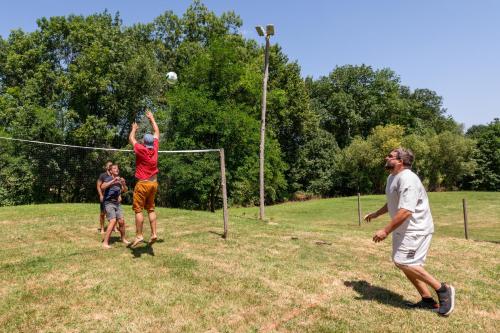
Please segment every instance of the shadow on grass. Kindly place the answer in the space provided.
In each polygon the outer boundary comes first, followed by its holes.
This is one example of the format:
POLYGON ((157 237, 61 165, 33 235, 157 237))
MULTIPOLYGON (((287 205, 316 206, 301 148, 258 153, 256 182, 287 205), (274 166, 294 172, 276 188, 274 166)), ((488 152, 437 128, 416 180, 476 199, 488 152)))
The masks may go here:
POLYGON ((475 242, 484 242, 496 244, 500 244, 500 241, 492 240, 472 240, 475 242))
POLYGON ((136 258, 140 258, 143 254, 147 254, 153 256, 155 255, 153 247, 151 245, 147 244, 146 246, 137 247, 133 248, 130 248, 131 252, 135 259, 136 258))
POLYGON ((360 296, 355 298, 358 300, 373 300, 378 302, 382 304, 388 305, 399 308, 408 309, 408 307, 404 304, 408 302, 400 295, 384 288, 371 285, 371 284, 364 280, 357 281, 344 281, 344 286, 351 288, 357 292, 360 296))
POLYGON ((209 233, 219 236, 219 237, 224 238, 224 233, 213 231, 209 231, 209 233))
MULTIPOLYGON (((152 245, 148 243, 144 246, 129 247, 134 258, 139 258, 144 254, 150 255, 151 256, 155 256, 154 250, 152 245)), ((159 243, 163 243, 165 241, 162 239, 158 239, 155 243, 155 244, 159 243)))
POLYGON ((110 245, 117 242, 121 242, 121 241, 120 237, 116 236, 111 236, 109 239, 109 243, 110 245))

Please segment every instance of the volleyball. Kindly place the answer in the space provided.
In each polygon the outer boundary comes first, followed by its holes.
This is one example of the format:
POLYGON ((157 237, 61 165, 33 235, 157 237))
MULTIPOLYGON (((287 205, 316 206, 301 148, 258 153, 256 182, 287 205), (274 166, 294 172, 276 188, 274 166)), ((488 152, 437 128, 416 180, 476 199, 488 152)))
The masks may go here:
POLYGON ((170 84, 175 84, 177 82, 178 78, 176 73, 174 72, 168 72, 166 75, 167 82, 170 84))

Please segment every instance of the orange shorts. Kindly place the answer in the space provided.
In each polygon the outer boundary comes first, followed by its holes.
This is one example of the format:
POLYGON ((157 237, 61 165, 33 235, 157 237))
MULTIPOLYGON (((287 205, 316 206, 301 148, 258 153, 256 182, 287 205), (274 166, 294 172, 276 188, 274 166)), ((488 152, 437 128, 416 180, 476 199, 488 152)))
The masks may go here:
POLYGON ((149 212, 154 211, 155 207, 155 198, 158 187, 158 183, 155 181, 138 181, 135 186, 134 190, 133 199, 133 209, 135 213, 141 213, 144 208, 149 212))

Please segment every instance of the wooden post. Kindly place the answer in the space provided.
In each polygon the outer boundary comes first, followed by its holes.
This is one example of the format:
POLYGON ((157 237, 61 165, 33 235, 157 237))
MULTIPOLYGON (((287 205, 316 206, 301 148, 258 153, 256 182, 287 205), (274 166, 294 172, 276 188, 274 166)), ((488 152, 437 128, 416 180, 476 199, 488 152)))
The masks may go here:
POLYGON ((264 171, 265 165, 264 161, 265 147, 265 139, 266 117, 267 89, 267 85, 269 73, 269 54, 270 40, 269 42, 270 35, 266 35, 265 59, 264 72, 262 94, 262 100, 261 123, 260 136, 259 159, 259 219, 264 221, 265 217, 265 196, 264 171))
POLYGON ((361 226, 361 212, 360 197, 360 193, 357 193, 357 197, 358 209, 358 225, 361 226))
POLYGON ((467 199, 463 198, 463 211, 464 221, 464 225, 465 237, 467 241, 468 239, 468 220, 467 205, 466 200, 467 199))
POLYGON ((223 238, 225 239, 227 238, 228 230, 228 215, 227 194, 226 184, 225 163, 225 159, 224 150, 222 147, 220 150, 220 157, 221 179, 221 186, 223 201, 223 209, 224 229, 223 238))

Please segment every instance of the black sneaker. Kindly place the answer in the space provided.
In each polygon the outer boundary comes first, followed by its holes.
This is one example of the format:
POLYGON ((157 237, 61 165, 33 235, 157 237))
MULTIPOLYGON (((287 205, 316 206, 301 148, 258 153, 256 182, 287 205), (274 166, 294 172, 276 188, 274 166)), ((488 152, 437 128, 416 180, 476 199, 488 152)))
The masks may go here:
POLYGON ((425 309, 437 312, 439 308, 439 304, 433 299, 431 298, 429 299, 423 299, 417 303, 413 303, 409 302, 405 304, 408 308, 415 309, 425 309))
POLYGON ((443 283, 442 285, 444 285, 446 289, 445 291, 437 292, 438 297, 439 301, 439 308, 438 313, 443 316, 447 316, 451 314, 451 313, 454 309, 455 297, 455 290, 453 286, 449 285, 447 285, 443 283))

